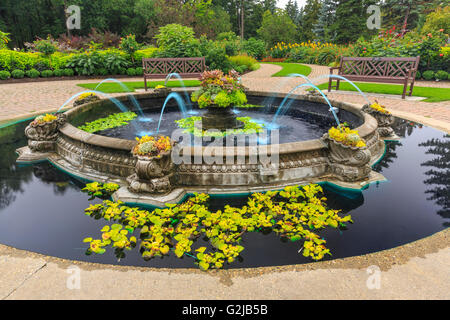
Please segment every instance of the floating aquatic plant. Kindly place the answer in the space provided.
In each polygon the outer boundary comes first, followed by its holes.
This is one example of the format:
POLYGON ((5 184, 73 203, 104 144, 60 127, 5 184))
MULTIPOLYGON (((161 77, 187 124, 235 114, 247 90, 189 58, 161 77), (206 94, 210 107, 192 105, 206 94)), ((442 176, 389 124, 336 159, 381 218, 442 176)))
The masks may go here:
POLYGON ((344 227, 348 222, 352 223, 350 215, 342 217, 339 210, 328 209, 322 188, 318 185, 288 187, 281 191, 272 191, 264 193, 255 193, 250 196, 246 205, 240 208, 225 206, 224 210, 210 211, 208 204, 209 196, 205 194, 196 194, 185 202, 178 205, 168 205, 162 209, 156 209, 152 212, 135 207, 130 207, 121 202, 105 201, 101 204, 92 205, 85 210, 86 215, 116 222, 110 227, 106 226, 101 230, 102 234, 101 239, 86 238, 83 242, 90 243, 87 254, 103 254, 108 246, 115 248, 117 257, 124 257, 124 250, 130 250, 139 243, 139 249, 143 258, 147 260, 168 255, 173 252, 179 259, 186 255, 194 258, 197 265, 203 270, 222 268, 227 263, 233 263, 244 249, 241 244, 243 235, 247 232, 273 231, 282 237, 295 241, 303 240, 302 255, 319 261, 326 255, 331 255, 330 251, 325 247, 326 241, 318 235, 316 231, 329 227, 335 228, 344 227), (203 236, 210 241, 211 249, 204 247, 196 247, 196 239, 203 236))
POLYGON ((103 198, 107 198, 109 197, 120 188, 118 184, 112 183, 105 183, 103 184, 98 182, 94 182, 86 185, 86 187, 82 189, 82 192, 84 192, 88 194, 92 197, 91 199, 96 198, 94 197, 103 198))
POLYGON ((259 133, 263 132, 264 125, 258 123, 253 121, 251 117, 237 117, 236 119, 244 123, 244 127, 239 129, 229 129, 225 131, 212 130, 210 131, 202 130, 195 125, 198 122, 202 122, 202 117, 195 116, 191 117, 185 118, 175 121, 180 128, 185 129, 183 132, 192 134, 198 137, 213 137, 220 138, 224 137, 228 135, 251 134, 259 133))
POLYGON ((137 114, 133 112, 129 111, 128 112, 118 113, 113 114, 105 118, 98 119, 94 121, 86 123, 83 125, 78 127, 78 129, 91 133, 93 133, 104 130, 118 127, 128 125, 130 121, 136 118, 137 114))

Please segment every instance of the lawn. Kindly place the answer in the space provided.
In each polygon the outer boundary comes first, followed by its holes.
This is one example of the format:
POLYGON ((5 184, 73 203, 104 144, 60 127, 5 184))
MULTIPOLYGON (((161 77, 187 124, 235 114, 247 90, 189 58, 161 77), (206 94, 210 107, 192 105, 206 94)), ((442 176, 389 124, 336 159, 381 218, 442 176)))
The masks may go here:
MULTIPOLYGON (((426 97, 425 102, 431 102, 450 101, 450 88, 419 87, 415 86, 413 92, 413 96, 426 97)), ((376 83, 361 83, 357 82, 356 85, 364 92, 371 93, 388 94, 401 95, 403 91, 403 85, 380 84, 376 83)), ((345 82, 341 82, 340 86, 340 90, 347 91, 358 91, 350 84, 345 82)), ((319 85, 319 89, 323 90, 328 88, 328 82, 323 84, 319 85)), ((335 93, 335 90, 331 91, 335 93)))
MULTIPOLYGON (((144 89, 144 81, 138 81, 136 82, 122 82, 127 87, 123 88, 120 84, 113 82, 105 82, 96 90, 105 93, 118 93, 133 92, 137 89, 144 89)), ((200 81, 196 80, 183 80, 185 87, 193 87, 200 86, 200 81)), ((78 84, 78 86, 86 89, 91 90, 95 89, 99 83, 85 83, 83 84, 78 84)), ((147 81, 149 88, 153 88, 159 85, 164 85, 164 81, 147 81)), ((167 82, 167 87, 181 87, 181 81, 177 80, 167 82)))
POLYGON ((308 66, 302 65, 303 64, 291 63, 287 63, 269 62, 269 64, 280 65, 283 69, 277 73, 272 75, 272 77, 285 77, 295 73, 301 74, 305 76, 307 76, 311 73, 312 69, 308 66))

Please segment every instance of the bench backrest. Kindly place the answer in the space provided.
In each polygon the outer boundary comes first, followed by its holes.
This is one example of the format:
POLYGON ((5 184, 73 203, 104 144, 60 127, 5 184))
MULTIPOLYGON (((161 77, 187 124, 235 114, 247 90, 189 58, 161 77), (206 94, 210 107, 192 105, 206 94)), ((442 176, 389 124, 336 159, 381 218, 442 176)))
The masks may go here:
POLYGON ((164 77, 171 73, 177 73, 184 77, 191 76, 195 76, 199 77, 206 69, 205 58, 203 57, 197 57, 193 58, 143 58, 143 64, 144 74, 149 78, 159 78, 164 77))
POLYGON ((406 78, 410 69, 412 70, 411 76, 415 77, 419 64, 420 57, 346 57, 341 57, 340 68, 339 75, 345 75, 366 76, 367 78, 374 77, 399 78, 406 78))

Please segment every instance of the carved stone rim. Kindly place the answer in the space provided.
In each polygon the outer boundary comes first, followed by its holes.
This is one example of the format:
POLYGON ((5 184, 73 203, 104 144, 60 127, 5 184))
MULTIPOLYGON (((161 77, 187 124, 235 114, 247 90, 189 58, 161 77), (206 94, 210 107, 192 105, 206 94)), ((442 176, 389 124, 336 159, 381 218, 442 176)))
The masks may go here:
MULTIPOLYGON (((132 151, 137 142, 136 141, 117 138, 106 137, 86 132, 76 128, 68 122, 59 130, 64 134, 73 139, 97 146, 115 149, 132 151)), ((326 144, 320 139, 313 139, 311 140, 265 146, 258 146, 258 149, 264 150, 269 155, 273 153, 285 154, 316 150, 327 148, 326 144)), ((378 126, 377 120, 371 115, 362 111, 362 106, 336 100, 329 100, 333 106, 343 109, 356 115, 365 121, 360 127, 355 128, 363 139, 373 134, 376 130, 378 126)), ((207 147, 209 152, 213 152, 216 154, 225 154, 231 156, 236 156, 240 155, 248 156, 254 153, 254 148, 246 147, 211 147, 187 146, 183 147, 180 154, 186 152, 192 156, 196 156, 203 155, 207 147)), ((102 102, 101 100, 75 107, 66 112, 64 112, 69 122, 71 117, 102 102)), ((322 96, 313 96, 304 94, 298 95, 291 95, 291 99, 309 101, 311 102, 324 103, 322 96)), ((262 96, 280 98, 284 98, 288 94, 280 93, 276 93, 252 91, 248 91, 247 94, 253 96, 262 96)), ((152 92, 134 94, 135 99, 165 97, 165 95, 158 93, 152 92)), ((128 95, 116 97, 119 101, 128 101, 128 95)), ((195 90, 188 90, 187 93, 191 93, 195 90)))

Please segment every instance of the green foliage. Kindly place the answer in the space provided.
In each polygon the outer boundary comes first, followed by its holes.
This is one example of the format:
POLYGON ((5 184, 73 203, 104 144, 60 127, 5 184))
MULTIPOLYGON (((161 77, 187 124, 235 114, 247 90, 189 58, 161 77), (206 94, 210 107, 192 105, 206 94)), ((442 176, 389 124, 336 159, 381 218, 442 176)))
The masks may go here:
POLYGON ((256 70, 258 67, 258 62, 252 57, 245 55, 237 55, 239 56, 234 56, 228 57, 228 59, 232 64, 235 70, 239 71, 235 68, 241 66, 245 66, 247 70, 256 70))
POLYGON ((66 68, 67 69, 63 69, 64 75, 65 76, 69 77, 74 76, 74 71, 72 69, 66 68))
POLYGON ((54 71, 54 76, 57 77, 63 77, 64 75, 64 70, 62 69, 58 69, 54 71))
POLYGON ((5 49, 7 48, 7 44, 10 42, 9 33, 2 32, 0 29, 0 49, 5 49))
POLYGON ((433 71, 429 70, 424 72, 423 73, 422 75, 425 80, 434 80, 435 76, 435 73, 433 71))
POLYGON ((120 46, 119 45, 120 49, 121 49, 131 56, 131 57, 134 62, 134 56, 135 52, 139 49, 139 45, 135 38, 135 35, 130 35, 132 34, 128 35, 124 38, 121 39, 120 46))
POLYGON ((25 74, 26 73, 22 70, 20 70, 16 69, 11 72, 11 76, 15 79, 20 79, 24 78, 25 74))
POLYGON ((95 72, 95 70, 101 68, 103 65, 103 60, 99 54, 100 53, 93 51, 95 52, 84 52, 84 53, 72 56, 68 63, 67 63, 66 67, 74 69, 78 75, 93 75, 95 72))
POLYGON ((57 48, 56 47, 50 39, 51 38, 46 38, 48 39, 41 39, 34 42, 34 46, 37 51, 42 53, 46 56, 49 56, 56 52, 57 48))
POLYGON ((116 74, 120 73, 121 70, 125 68, 126 69, 130 66, 130 62, 127 59, 120 55, 116 53, 110 53, 104 56, 104 62, 103 66, 108 70, 109 74, 116 74))
POLYGON ((449 34, 450 32, 450 6, 444 7, 446 8, 438 7, 435 11, 431 13, 426 17, 426 21, 421 31, 425 35, 429 33, 439 32, 442 28, 442 32, 449 34))
POLYGON ((11 77, 11 73, 7 71, 0 71, 0 80, 6 80, 10 78, 11 77))
POLYGON ((87 253, 103 254, 108 246, 115 248, 117 257, 123 257, 123 250, 130 250, 139 243, 140 252, 145 260, 168 255, 172 250, 179 259, 186 255, 193 257, 201 270, 220 269, 227 263, 233 263, 244 249, 241 244, 243 235, 247 232, 257 232, 270 230, 282 237, 294 241, 304 240, 302 251, 303 256, 319 261, 326 255, 331 255, 330 251, 325 247, 326 241, 316 233, 328 227, 335 228, 345 227, 348 222, 352 223, 351 216, 340 217, 339 210, 328 209, 326 203, 327 199, 322 195, 323 189, 317 185, 302 186, 287 187, 282 191, 271 191, 264 194, 256 192, 250 196, 246 205, 240 208, 225 206, 223 210, 210 211, 208 205, 209 196, 205 194, 196 194, 185 202, 178 205, 169 205, 165 208, 150 212, 139 208, 126 206, 121 202, 105 201, 101 204, 92 205, 85 210, 85 214, 97 219, 103 218, 116 224, 102 228, 101 239, 86 238, 82 241, 90 244, 87 253), (208 239, 212 247, 208 253, 206 246, 195 249, 196 241, 200 237, 208 239), (139 236, 131 236, 137 231, 139 236))
POLYGON ((266 54, 266 43, 262 40, 257 39, 253 37, 243 42, 243 46, 242 50, 250 56, 256 59, 261 60, 266 54))
POLYGON ((105 118, 98 119, 94 121, 86 123, 83 125, 78 127, 78 129, 91 133, 94 133, 100 131, 117 127, 126 125, 132 120, 137 117, 137 114, 129 111, 129 112, 120 113, 116 113, 109 116, 105 118))
POLYGON ((159 28, 159 33, 155 37, 159 48, 157 55, 160 57, 196 57, 200 56, 199 45, 199 41, 195 38, 193 29, 189 27, 184 26, 177 24, 170 24, 159 28))
POLYGON ((45 70, 41 72, 41 77, 46 78, 52 77, 53 75, 53 71, 51 70, 45 70))
POLYGON ((90 200, 94 199, 95 197, 104 199, 109 197, 120 188, 118 184, 112 183, 105 183, 103 184, 98 182, 94 182, 86 185, 82 190, 82 192, 86 193, 91 196, 90 200))
POLYGON ((136 69, 132 68, 128 68, 127 71, 127 75, 130 76, 136 76, 136 69))
POLYGON ((447 80, 449 75, 449 73, 445 71, 441 70, 440 70, 436 72, 435 76, 437 80, 447 80))
POLYGON ((30 78, 38 78, 40 76, 40 72, 39 71, 35 69, 30 69, 32 70, 26 71, 26 76, 30 78))
MULTIPOLYGON (((263 132, 264 125, 258 123, 249 117, 237 117, 237 120, 244 123, 244 127, 240 129, 232 129, 225 131, 207 131, 201 130, 195 126, 195 123, 201 121, 203 118, 194 116, 174 121, 180 128, 185 129, 183 132, 192 134, 198 137, 210 137, 221 138, 225 137, 229 135, 238 135, 243 134, 247 135, 259 133, 263 132)), ((262 107, 260 106, 246 105, 242 107, 262 107)))
POLYGON ((295 42, 296 38, 297 30, 296 25, 292 21, 285 11, 281 10, 277 10, 272 14, 269 10, 264 13, 261 27, 258 31, 259 36, 270 46, 272 46, 279 42, 295 42))

